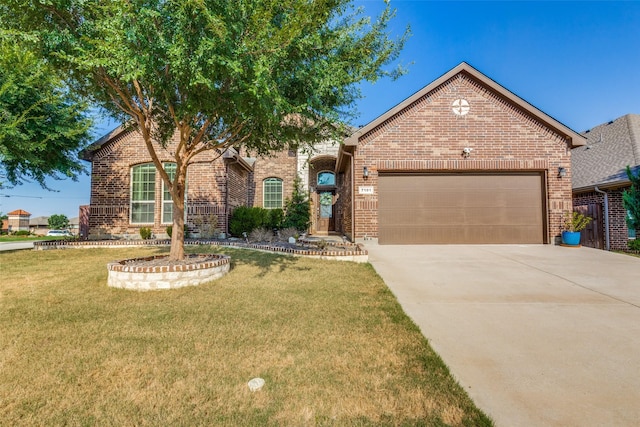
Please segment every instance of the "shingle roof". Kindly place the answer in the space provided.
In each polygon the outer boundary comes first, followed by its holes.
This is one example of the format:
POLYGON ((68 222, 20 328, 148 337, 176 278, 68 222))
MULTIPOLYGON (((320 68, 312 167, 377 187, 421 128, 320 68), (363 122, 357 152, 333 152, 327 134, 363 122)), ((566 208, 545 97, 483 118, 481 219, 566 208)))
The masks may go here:
POLYGON ((31 218, 29 222, 30 227, 31 226, 48 226, 48 216, 38 216, 40 217, 31 218))
POLYGON ((587 145, 572 149, 572 184, 573 190, 589 190, 595 186, 608 187, 624 186, 629 182, 625 171, 628 164, 634 170, 640 169, 640 114, 628 114, 613 121, 599 125, 583 133, 587 140, 587 145))

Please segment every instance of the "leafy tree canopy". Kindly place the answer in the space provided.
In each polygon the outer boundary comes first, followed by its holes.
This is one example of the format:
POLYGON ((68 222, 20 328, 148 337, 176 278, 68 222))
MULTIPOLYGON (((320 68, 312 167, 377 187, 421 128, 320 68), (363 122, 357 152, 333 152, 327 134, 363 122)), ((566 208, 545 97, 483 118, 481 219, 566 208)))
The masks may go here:
POLYGON ((640 230, 640 169, 637 170, 635 175, 629 166, 627 166, 626 172, 628 177, 632 184, 630 188, 623 193, 623 204, 625 208, 629 212, 629 216, 627 220, 628 226, 636 231, 640 230))
POLYGON ((51 215, 48 219, 48 227, 51 229, 57 229, 55 230, 63 229, 67 229, 69 226, 69 221, 66 215, 62 214, 53 214, 55 215, 51 215))
POLYGON ((143 137, 150 155, 175 202, 171 259, 182 259, 184 196, 188 163, 200 152, 214 149, 221 152, 230 147, 243 147, 252 153, 265 154, 286 148, 293 149, 345 134, 345 125, 355 114, 355 101, 361 97, 358 85, 362 80, 375 81, 382 77, 396 77, 403 72, 399 67, 384 68, 396 59, 408 33, 395 40, 388 39, 387 27, 394 14, 388 4, 380 16, 372 20, 353 7, 350 0, 68 0, 43 1, 4 0, 0 8, 0 26, 6 34, 15 33, 33 42, 33 48, 65 75, 76 92, 88 97, 124 122, 132 123, 143 137), (175 131, 180 137, 174 152, 176 171, 173 180, 166 172, 156 152, 158 145, 165 147, 175 131))
POLYGON ((6 39, 0 39, 0 173, 10 184, 15 185, 25 180, 36 180, 42 187, 47 176, 55 178, 72 177, 74 180, 83 169, 77 158, 77 151, 89 142, 89 129, 91 124, 84 114, 84 106, 67 89, 52 67, 37 57, 20 43, 6 39))

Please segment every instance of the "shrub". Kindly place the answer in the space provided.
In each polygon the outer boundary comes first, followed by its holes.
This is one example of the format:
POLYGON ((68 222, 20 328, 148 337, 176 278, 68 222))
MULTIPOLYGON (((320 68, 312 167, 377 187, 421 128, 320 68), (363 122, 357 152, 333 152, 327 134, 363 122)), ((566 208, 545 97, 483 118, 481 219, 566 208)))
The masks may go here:
POLYGON ((218 225, 218 217, 214 213, 209 215, 198 215, 194 217, 193 222, 198 229, 201 238, 212 238, 216 236, 219 232, 218 225))
MULTIPOLYGON (((170 225, 166 227, 166 232, 170 240, 172 237, 172 233, 173 227, 174 226, 170 225)), ((188 227, 185 223, 184 228, 184 237, 187 238, 188 238, 189 233, 188 231, 188 227)))
POLYGON ((259 207, 252 207, 240 206, 235 209, 230 220, 229 230, 231 234, 238 237, 242 236, 245 231, 249 235, 254 229, 262 227, 268 226, 269 222, 269 211, 259 207))
POLYGON ((640 251, 640 239, 636 239, 628 241, 628 248, 634 251, 640 251))
POLYGON ((141 227, 139 231, 140 235, 143 240, 147 240, 151 238, 151 229, 148 227, 141 227))
POLYGON ((252 230, 248 237, 250 242, 265 242, 270 243, 273 239, 273 233, 271 229, 261 227, 256 229, 252 230))
POLYGON ((267 224, 262 224, 266 227, 272 229, 280 229, 282 225, 284 218, 284 213, 283 209, 273 209, 267 210, 268 221, 267 224))
POLYGON ((16 236, 29 236, 31 233, 27 230, 19 230, 12 233, 12 234, 16 236))
POLYGON ((291 236, 297 239, 299 237, 300 233, 295 227, 289 227, 287 228, 281 229, 279 232, 279 236, 280 240, 287 242, 291 236))
POLYGON ((297 177, 294 182, 294 190, 291 198, 286 200, 284 219, 281 226, 284 228, 294 227, 300 232, 305 232, 308 228, 310 224, 310 205, 309 200, 305 192, 301 188, 301 180, 297 177))
POLYGON ((592 218, 575 211, 573 212, 566 212, 564 216, 564 227, 565 231, 578 232, 586 228, 588 224, 592 221, 592 218))
POLYGON ((318 240, 320 241, 315 242, 315 246, 319 249, 323 251, 327 248, 328 244, 327 240, 323 239, 318 240))

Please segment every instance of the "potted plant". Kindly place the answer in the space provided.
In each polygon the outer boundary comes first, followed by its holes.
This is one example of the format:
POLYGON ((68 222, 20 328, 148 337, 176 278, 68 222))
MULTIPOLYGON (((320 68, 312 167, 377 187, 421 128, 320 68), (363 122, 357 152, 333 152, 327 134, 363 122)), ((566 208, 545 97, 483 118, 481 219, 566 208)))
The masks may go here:
POLYGON ((580 245, 581 232, 592 220, 592 218, 581 213, 573 211, 575 212, 566 212, 564 216, 564 229, 562 232, 562 241, 563 245, 576 246, 580 245))

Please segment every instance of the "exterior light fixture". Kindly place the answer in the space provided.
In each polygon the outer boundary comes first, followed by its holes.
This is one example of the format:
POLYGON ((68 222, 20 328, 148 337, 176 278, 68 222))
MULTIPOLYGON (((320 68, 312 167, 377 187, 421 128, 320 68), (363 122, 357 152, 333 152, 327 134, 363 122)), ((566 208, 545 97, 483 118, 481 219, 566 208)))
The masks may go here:
POLYGON ((363 178, 366 179, 368 178, 369 174, 368 168, 369 167, 365 166, 363 168, 363 178))
POLYGON ((471 153, 473 150, 473 148, 468 147, 464 147, 462 151, 462 156, 465 158, 469 157, 471 153))
POLYGON ((567 171, 565 167, 558 167, 558 176, 559 178, 563 178, 566 177, 567 173, 567 171))

